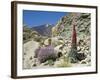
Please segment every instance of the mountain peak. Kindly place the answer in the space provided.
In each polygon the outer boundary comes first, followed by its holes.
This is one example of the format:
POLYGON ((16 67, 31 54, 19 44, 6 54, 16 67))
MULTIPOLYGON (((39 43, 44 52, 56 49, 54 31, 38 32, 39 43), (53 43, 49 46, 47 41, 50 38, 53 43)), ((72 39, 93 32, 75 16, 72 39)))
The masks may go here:
POLYGON ((31 28, 36 31, 41 35, 44 36, 49 36, 47 37, 51 36, 51 30, 53 26, 54 25, 48 24, 42 24, 44 25, 35 26, 31 28))

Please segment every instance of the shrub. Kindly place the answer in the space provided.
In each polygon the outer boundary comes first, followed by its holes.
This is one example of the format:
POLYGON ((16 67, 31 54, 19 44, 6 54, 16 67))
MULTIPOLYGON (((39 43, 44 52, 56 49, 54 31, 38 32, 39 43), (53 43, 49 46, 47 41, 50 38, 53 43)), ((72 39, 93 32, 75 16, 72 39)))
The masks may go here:
POLYGON ((49 45, 51 46, 42 47, 39 51, 37 57, 41 64, 42 63, 46 61, 51 59, 51 60, 55 61, 57 57, 57 55, 55 51, 53 46, 49 45))

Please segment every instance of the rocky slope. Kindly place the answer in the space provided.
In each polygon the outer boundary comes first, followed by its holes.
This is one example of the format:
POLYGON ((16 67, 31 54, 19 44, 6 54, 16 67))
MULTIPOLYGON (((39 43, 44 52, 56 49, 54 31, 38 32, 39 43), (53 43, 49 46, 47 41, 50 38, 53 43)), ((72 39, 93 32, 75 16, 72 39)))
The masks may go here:
POLYGON ((90 35, 91 36, 90 32, 91 28, 90 29, 91 25, 91 22, 90 24, 91 20, 91 15, 88 13, 72 13, 68 14, 68 15, 61 18, 53 29, 52 32, 54 34, 51 34, 55 37, 56 36, 62 36, 65 42, 67 42, 67 44, 71 45, 69 46, 67 46, 68 48, 66 49, 70 50, 72 48, 70 47, 71 46, 72 33, 72 28, 74 24, 76 26, 77 40, 77 45, 78 53, 81 53, 79 57, 81 57, 80 60, 84 57, 82 54, 85 53, 83 54, 87 56, 87 58, 89 57, 88 63, 89 61, 90 63, 90 58, 91 54, 90 50, 91 46, 91 39, 90 35))
MULTIPOLYGON (((91 52, 90 53, 91 45, 91 39, 90 35, 91 36, 90 32, 91 28, 91 15, 88 13, 72 13, 68 14, 68 15, 61 18, 56 25, 52 30, 52 34, 54 37, 59 36, 63 37, 65 43, 66 41, 68 45, 69 44, 70 46, 67 46, 67 50, 70 50, 71 48, 71 45, 72 41, 71 43, 72 39, 71 41, 72 37, 72 31, 73 29, 72 28, 74 24, 76 27, 77 41, 77 45, 78 53, 82 53, 79 55, 80 59, 80 60, 84 59, 84 58, 85 57, 87 57, 87 58, 86 58, 85 59, 87 60, 87 59, 88 58, 88 60, 87 62, 85 63, 92 61, 90 60, 91 52), (83 54, 86 55, 84 56, 83 57, 83 54)), ((69 53, 68 51, 67 54, 69 53)))
POLYGON ((82 37, 81 38, 85 37, 90 36, 90 28, 91 24, 90 23, 91 19, 91 15, 88 13, 72 13, 68 14, 68 15, 61 18, 58 22, 55 27, 57 29, 55 33, 53 33, 53 35, 57 34, 55 35, 60 35, 65 37, 69 39, 70 38, 71 38, 72 31, 73 21, 74 20, 76 27, 76 29, 78 37, 82 37))

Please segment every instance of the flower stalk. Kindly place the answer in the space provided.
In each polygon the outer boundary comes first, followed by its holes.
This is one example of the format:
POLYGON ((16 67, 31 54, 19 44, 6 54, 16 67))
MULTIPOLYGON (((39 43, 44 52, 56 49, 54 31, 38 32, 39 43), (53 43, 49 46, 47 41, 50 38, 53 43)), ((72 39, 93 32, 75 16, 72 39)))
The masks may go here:
POLYGON ((73 25, 72 36, 72 37, 71 50, 68 57, 69 57, 70 62, 72 63, 76 63, 78 61, 77 58, 77 36, 76 32, 75 25, 73 25))

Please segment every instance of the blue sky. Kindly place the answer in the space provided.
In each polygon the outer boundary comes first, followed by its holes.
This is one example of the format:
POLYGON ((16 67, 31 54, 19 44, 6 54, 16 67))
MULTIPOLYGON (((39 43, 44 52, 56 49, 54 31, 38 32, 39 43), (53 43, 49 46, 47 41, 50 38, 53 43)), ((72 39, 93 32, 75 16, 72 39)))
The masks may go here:
POLYGON ((23 10, 23 24, 28 25, 30 27, 32 27, 45 24, 56 24, 59 20, 60 18, 68 14, 66 13, 68 12, 58 12, 44 11, 39 11, 27 10, 23 10))

